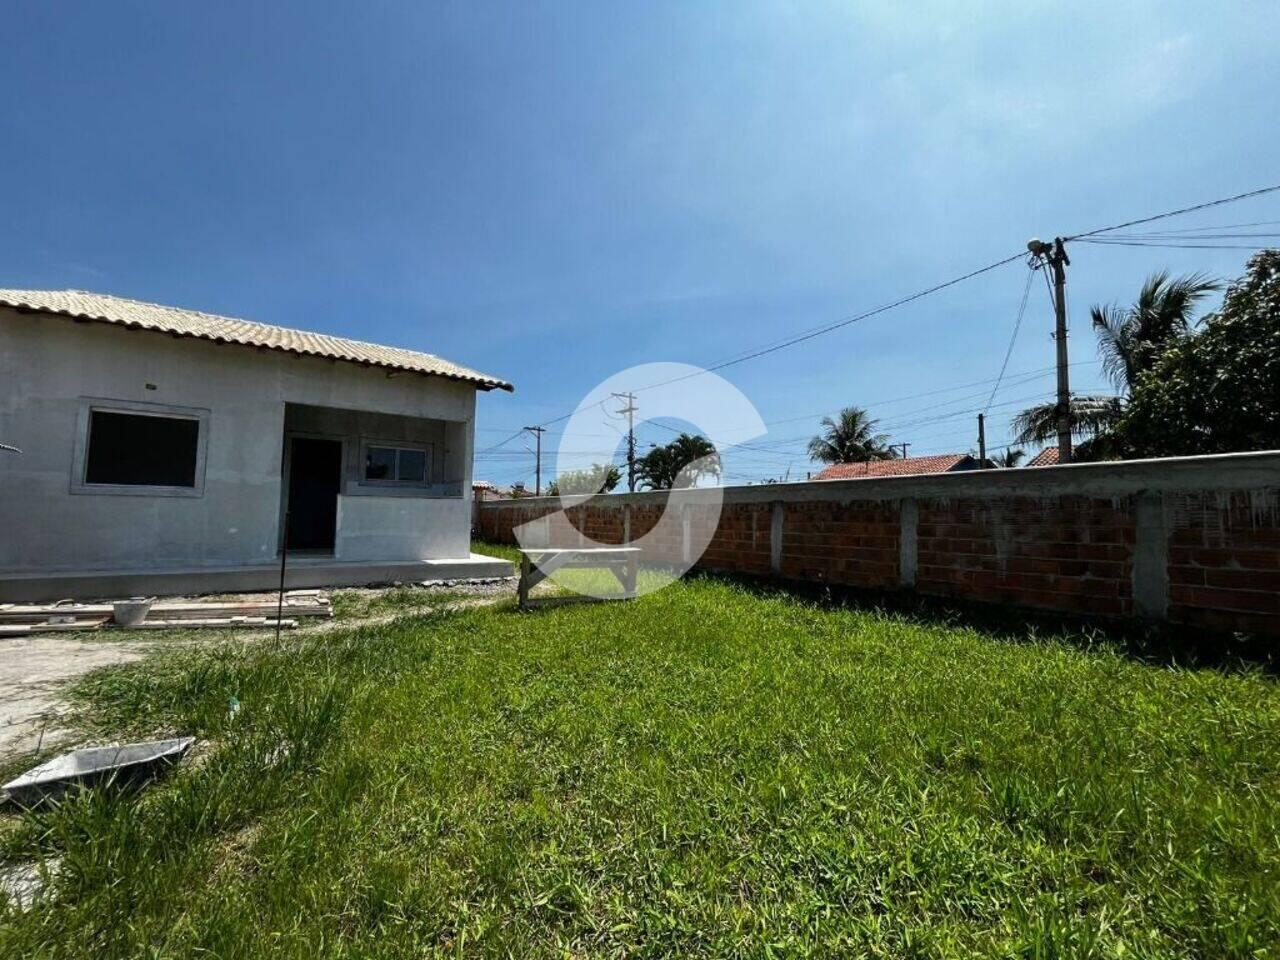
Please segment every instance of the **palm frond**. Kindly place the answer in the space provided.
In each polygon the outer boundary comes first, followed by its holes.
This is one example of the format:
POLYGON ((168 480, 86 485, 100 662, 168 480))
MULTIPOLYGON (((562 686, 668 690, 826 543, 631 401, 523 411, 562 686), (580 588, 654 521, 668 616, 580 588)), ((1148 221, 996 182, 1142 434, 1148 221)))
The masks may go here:
MULTIPOLYGON (((1091 437, 1111 428, 1119 419, 1122 409, 1121 401, 1118 397, 1086 396, 1072 398, 1070 402, 1070 418, 1072 435, 1078 438, 1091 437)), ((1056 403, 1045 403, 1024 410, 1014 418, 1012 425, 1016 443, 1021 444, 1045 443, 1057 438, 1057 420, 1058 408, 1056 403)))
POLYGON ((1104 373, 1119 390, 1127 390, 1132 386, 1133 372, 1131 365, 1131 330, 1130 320, 1133 314, 1113 304, 1104 306, 1092 306, 1091 311, 1091 320, 1098 342, 1098 353, 1103 366, 1104 373))
POLYGON ((1098 342, 1098 351, 1105 373, 1119 391, 1126 395, 1131 393, 1139 377, 1175 342, 1188 335, 1193 325, 1192 313, 1205 297, 1220 288, 1219 282, 1199 272, 1172 279, 1168 271, 1159 271, 1146 278, 1134 303, 1126 308, 1117 305, 1095 306, 1091 309, 1091 320, 1098 342))

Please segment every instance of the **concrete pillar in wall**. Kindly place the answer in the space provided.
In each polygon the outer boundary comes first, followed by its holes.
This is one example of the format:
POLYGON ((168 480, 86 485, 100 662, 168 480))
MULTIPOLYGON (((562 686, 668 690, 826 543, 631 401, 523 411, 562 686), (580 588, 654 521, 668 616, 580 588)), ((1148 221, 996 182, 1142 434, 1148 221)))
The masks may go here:
POLYGON ((1163 620, 1167 617, 1169 596, 1168 551, 1168 534, 1162 493, 1145 492, 1136 496, 1134 505, 1136 534, 1132 568, 1132 589, 1135 615, 1152 620, 1163 620))
POLYGON ((914 498, 904 498, 900 504, 900 534, 899 538, 900 562, 900 585, 904 587, 915 587, 917 575, 918 551, 917 529, 918 525, 918 501, 914 498))
POLYGON ((785 504, 780 500, 771 502, 770 551, 770 568, 773 575, 781 576, 783 547, 785 504))
POLYGON ((681 555, 683 563, 687 564, 691 562, 691 517, 690 512, 691 508, 691 504, 683 504, 681 510, 682 532, 682 548, 681 555))
POLYGON ((623 509, 623 529, 622 544, 628 544, 631 542, 631 525, 632 513, 630 504, 624 504, 623 509))

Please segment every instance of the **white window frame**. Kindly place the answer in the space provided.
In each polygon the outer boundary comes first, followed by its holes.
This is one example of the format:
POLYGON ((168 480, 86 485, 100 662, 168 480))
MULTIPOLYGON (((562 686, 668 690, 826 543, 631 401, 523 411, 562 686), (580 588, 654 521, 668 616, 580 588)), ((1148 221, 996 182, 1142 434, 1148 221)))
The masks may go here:
POLYGON ((358 463, 358 485, 385 488, 409 488, 420 489, 430 487, 434 462, 434 444, 382 440, 375 438, 362 438, 358 463), (420 480, 370 479, 365 476, 366 461, 371 448, 418 452, 424 453, 424 478, 420 480))
POLYGON ((79 406, 74 445, 70 492, 77 495, 91 495, 198 498, 204 494, 210 410, 168 404, 81 397, 79 406), (135 414, 198 421, 196 457, 194 483, 193 487, 134 484, 108 484, 88 483, 86 479, 92 415, 95 411, 114 413, 135 414))

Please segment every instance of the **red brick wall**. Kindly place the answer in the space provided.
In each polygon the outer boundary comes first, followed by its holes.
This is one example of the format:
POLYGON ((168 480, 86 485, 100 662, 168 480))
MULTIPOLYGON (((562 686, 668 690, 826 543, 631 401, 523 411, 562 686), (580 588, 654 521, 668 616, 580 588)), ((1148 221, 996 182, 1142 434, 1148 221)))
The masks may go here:
POLYGON ((789 579, 826 582, 872 588, 896 587, 899 583, 899 563, 900 505, 896 502, 867 502, 811 501, 784 504, 781 575, 789 579))
POLYGON ((1249 630, 1280 633, 1280 530, 1274 500, 1244 491, 1227 494, 1184 494, 1165 499, 1171 528, 1168 543, 1170 620, 1218 629, 1249 630))
MULTIPOLYGON (((750 504, 724 505, 710 543, 698 563, 699 567, 711 570, 720 570, 768 576, 771 569, 771 505, 766 503, 750 504)), ((705 528, 707 521, 695 513, 692 523, 705 528)))
MULTIPOLYGON (((696 565, 709 569, 880 589, 902 586, 903 557, 911 557, 911 524, 904 520, 905 503, 911 503, 914 532, 914 589, 926 594, 1104 616, 1162 615, 1173 622, 1221 630, 1245 630, 1280 636, 1280 486, 1280 459, 1271 454, 1198 459, 1188 467, 1175 461, 990 472, 980 475, 798 484, 777 488, 727 488, 717 524, 713 508, 697 503, 671 509, 686 511, 694 543, 704 531, 711 540, 696 565), (1179 489, 1171 480, 1190 473, 1187 485, 1232 479, 1235 470, 1255 486, 1239 490, 1179 489), (781 549, 774 542, 776 512, 781 514, 781 549)), ((629 508, 632 540, 651 532, 666 508, 652 494, 601 498, 571 510, 574 526, 601 543, 624 542, 624 510, 629 508)), ((551 501, 484 503, 479 510, 482 537, 513 543, 512 527, 557 509, 551 501)), ((678 563, 683 553, 683 528, 677 511, 651 558, 678 563)))
POLYGON ((999 500, 962 499, 952 502, 919 504, 917 589, 924 593, 1103 615, 1124 615, 1132 612, 1132 559, 1136 533, 1131 502, 1065 497, 1045 502, 1029 499, 999 500))

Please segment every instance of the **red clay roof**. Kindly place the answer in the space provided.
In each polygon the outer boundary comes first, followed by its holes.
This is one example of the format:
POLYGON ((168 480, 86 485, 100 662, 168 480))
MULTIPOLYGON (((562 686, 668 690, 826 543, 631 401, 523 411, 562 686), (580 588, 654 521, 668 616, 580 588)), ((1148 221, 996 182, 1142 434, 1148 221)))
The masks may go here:
POLYGON ((902 458, 892 460, 834 464, 827 467, 815 478, 821 480, 867 478, 940 473, 953 470, 973 459, 967 454, 948 454, 942 455, 902 458))
POLYGON ((1029 467, 1037 467, 1059 465, 1059 452, 1057 447, 1048 447, 1041 451, 1025 465, 1029 467))

